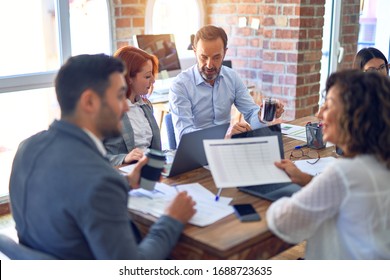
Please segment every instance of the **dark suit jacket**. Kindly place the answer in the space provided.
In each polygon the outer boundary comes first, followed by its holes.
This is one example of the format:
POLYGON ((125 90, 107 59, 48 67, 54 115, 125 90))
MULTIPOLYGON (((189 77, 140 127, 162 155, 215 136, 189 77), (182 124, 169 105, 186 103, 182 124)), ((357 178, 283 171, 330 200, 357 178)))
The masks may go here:
MULTIPOLYGON (((104 141, 104 145, 107 151, 107 156, 112 165, 116 166, 117 165, 123 164, 123 161, 127 154, 135 148, 134 133, 130 120, 127 114, 124 114, 122 121, 122 136, 114 138, 107 139, 104 141)), ((153 136, 150 148, 161 150, 161 142, 160 131, 156 121, 153 115, 152 106, 151 104, 145 104, 140 106, 144 112, 145 116, 148 121, 152 131, 153 136)))
POLYGON ((183 228, 181 223, 165 215, 153 225, 148 234, 141 243, 137 244, 134 230, 131 226, 127 208, 129 187, 125 178, 118 173, 101 154, 92 140, 81 128, 64 121, 54 121, 48 131, 44 131, 28 139, 21 143, 14 160, 10 181, 10 197, 13 216, 15 220, 18 234, 21 243, 38 250, 48 253, 61 259, 161 259, 166 258, 178 239, 183 228))

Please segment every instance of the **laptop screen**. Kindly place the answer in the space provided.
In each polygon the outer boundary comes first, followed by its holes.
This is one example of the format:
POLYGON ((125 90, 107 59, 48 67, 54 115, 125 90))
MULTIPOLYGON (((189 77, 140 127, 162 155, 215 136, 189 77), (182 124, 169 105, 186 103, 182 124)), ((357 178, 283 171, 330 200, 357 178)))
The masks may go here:
POLYGON ((163 175, 170 177, 207 165, 207 159, 205 153, 203 144, 203 140, 208 139, 223 139, 230 124, 221 124, 223 125, 218 125, 204 129, 191 132, 183 135, 180 141, 177 149, 172 163, 168 172, 163 175))

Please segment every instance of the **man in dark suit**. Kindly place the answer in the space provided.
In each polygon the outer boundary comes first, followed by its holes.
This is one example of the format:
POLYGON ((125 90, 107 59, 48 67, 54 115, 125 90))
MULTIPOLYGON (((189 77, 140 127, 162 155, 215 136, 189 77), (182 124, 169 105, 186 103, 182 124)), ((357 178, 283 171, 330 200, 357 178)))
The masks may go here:
POLYGON ((166 212, 150 229, 148 233, 142 241, 136 228, 129 219, 127 206, 129 186, 137 187, 141 168, 147 161, 146 157, 140 161, 132 174, 127 177, 120 175, 105 158, 105 150, 101 140, 108 137, 118 136, 121 132, 121 118, 128 109, 125 96, 126 88, 124 77, 124 67, 121 61, 110 56, 101 55, 82 55, 70 58, 61 68, 56 78, 55 85, 57 97, 61 110, 61 120, 55 120, 48 129, 33 136, 21 143, 14 160, 10 181, 10 197, 12 210, 20 243, 62 259, 163 259, 167 257, 180 235, 185 224, 195 213, 193 200, 185 193, 179 193, 166 212))

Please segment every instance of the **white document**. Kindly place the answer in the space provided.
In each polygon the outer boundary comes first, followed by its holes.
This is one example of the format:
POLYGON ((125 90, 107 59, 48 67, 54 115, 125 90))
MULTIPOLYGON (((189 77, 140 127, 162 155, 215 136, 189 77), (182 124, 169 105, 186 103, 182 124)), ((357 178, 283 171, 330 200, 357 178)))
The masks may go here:
POLYGON ((318 162, 313 165, 307 162, 309 161, 305 160, 300 160, 294 161, 295 165, 303 172, 307 173, 313 176, 315 176, 323 172, 330 164, 336 160, 336 158, 332 157, 323 157, 325 158, 320 158, 318 162))
POLYGON ((305 126, 299 126, 290 124, 282 123, 281 126, 281 132, 287 136, 294 139, 299 140, 306 142, 307 142, 305 126))
POLYGON ((203 227, 211 224, 233 213, 234 211, 231 205, 227 205, 231 202, 232 198, 220 197, 219 201, 215 201, 215 195, 198 183, 182 185, 177 185, 176 187, 172 187, 163 183, 157 183, 154 191, 151 192, 146 190, 140 189, 133 190, 129 192, 128 208, 152 215, 156 217, 163 215, 166 208, 176 195, 178 191, 187 191, 196 203, 195 207, 197 211, 195 215, 188 222, 194 225, 203 227))
POLYGON ((130 174, 133 170, 134 169, 136 164, 129 164, 131 165, 127 165, 119 168, 119 170, 126 174, 130 174))
POLYGON ((211 140, 204 140, 205 153, 216 185, 219 188, 246 186, 275 183, 292 182, 285 172, 275 166, 274 162, 281 160, 280 155, 280 151, 277 136, 268 136, 266 137, 240 138, 233 139, 211 140))

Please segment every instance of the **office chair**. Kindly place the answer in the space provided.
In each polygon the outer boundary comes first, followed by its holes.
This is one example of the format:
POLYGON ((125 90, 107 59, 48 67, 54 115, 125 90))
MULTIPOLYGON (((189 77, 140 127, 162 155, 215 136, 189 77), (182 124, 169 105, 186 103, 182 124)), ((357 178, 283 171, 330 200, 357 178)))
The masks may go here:
POLYGON ((230 60, 224 60, 222 63, 222 65, 226 66, 230 68, 232 68, 232 61, 230 60))
POLYGON ((176 149, 176 143, 174 129, 172 120, 172 116, 169 112, 169 114, 166 114, 164 118, 167 131, 169 149, 173 150, 176 149))
POLYGON ((58 259, 53 256, 33 249, 23 245, 16 242, 11 238, 3 234, 0 234, 0 251, 5 255, 12 260, 53 260, 58 259))

